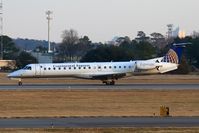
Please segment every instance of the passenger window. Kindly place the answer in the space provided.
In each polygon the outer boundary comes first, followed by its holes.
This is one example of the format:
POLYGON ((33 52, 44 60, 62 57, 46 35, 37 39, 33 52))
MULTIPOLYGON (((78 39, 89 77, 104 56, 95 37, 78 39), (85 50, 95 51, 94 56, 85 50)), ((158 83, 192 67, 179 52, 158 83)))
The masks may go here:
POLYGON ((121 68, 121 66, 118 67, 121 68))
POLYGON ((46 70, 46 68, 43 69, 46 70))
POLYGON ((83 68, 86 69, 86 67, 83 68))
POLYGON ((56 68, 52 68, 55 70, 56 70, 56 68))
POLYGON ((105 69, 108 67, 104 66, 104 70, 105 69))
POLYGON ((64 70, 66 70, 66 67, 64 67, 64 70))
POLYGON ((71 69, 71 67, 68 68, 71 69))
POLYGON ((113 67, 109 66, 110 69, 113 67))
POLYGON ((115 69, 118 67, 114 66, 115 69))
POLYGON ((61 68, 58 69, 61 70, 61 68))
POLYGON ((51 68, 48 68, 48 70, 51 70, 51 68))
POLYGON ((81 69, 81 67, 78 68, 81 69))
POLYGON ((73 68, 76 69, 76 67, 73 68))
POLYGON ((126 66, 123 67, 126 68, 126 66))
POLYGON ((88 68, 91 69, 91 67, 88 68))

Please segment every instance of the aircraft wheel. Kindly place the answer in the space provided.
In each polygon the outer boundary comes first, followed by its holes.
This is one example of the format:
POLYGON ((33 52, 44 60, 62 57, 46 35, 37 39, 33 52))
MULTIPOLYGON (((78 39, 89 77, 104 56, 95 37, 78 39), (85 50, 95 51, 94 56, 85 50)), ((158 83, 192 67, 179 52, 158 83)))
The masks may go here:
POLYGON ((20 80, 18 83, 19 86, 22 86, 22 82, 20 80))
POLYGON ((115 85, 115 81, 107 81, 103 83, 107 84, 105 85, 115 85))
POLYGON ((110 84, 111 85, 115 85, 115 81, 111 81, 110 84))

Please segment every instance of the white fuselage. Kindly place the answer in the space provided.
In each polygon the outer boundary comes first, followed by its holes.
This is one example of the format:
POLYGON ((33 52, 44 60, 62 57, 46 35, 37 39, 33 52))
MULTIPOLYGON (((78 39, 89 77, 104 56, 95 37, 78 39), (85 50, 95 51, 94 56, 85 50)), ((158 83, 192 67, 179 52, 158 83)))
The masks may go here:
POLYGON ((19 79, 18 85, 22 85, 22 83, 21 79, 26 78, 47 78, 68 77, 72 77, 89 79, 93 79, 100 80, 107 85, 114 85, 116 80, 120 78, 126 77, 134 75, 147 74, 153 74, 164 73, 175 70, 177 69, 181 60, 182 50, 184 47, 184 43, 180 44, 173 44, 173 47, 169 50, 165 56, 157 58, 146 60, 142 60, 123 62, 110 62, 88 63, 61 63, 39 64, 30 64, 19 70, 11 73, 7 76, 10 78, 19 79))
POLYGON ((116 79, 124 77, 129 76, 140 74, 151 74, 162 73, 177 69, 178 65, 177 64, 162 62, 161 63, 162 57, 159 58, 152 59, 150 60, 140 61, 118 62, 110 62, 88 63, 62 63, 40 64, 32 64, 28 65, 24 68, 14 72, 8 75, 8 77, 13 78, 42 78, 61 77, 72 77, 90 79, 97 79, 101 80, 116 79))

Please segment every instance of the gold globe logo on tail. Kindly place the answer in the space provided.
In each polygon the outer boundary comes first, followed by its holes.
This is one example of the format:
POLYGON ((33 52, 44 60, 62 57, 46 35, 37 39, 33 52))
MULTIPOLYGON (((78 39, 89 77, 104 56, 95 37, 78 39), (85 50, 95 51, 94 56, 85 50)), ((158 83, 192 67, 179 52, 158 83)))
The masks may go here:
POLYGON ((170 49, 166 55, 163 60, 163 62, 173 63, 178 64, 179 63, 178 56, 174 50, 172 49, 170 49))

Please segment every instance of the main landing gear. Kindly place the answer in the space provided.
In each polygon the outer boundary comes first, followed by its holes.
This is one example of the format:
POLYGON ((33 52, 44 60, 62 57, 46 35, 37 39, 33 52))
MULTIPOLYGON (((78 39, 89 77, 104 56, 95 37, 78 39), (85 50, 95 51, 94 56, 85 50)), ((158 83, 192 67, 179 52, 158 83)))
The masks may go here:
POLYGON ((18 78, 10 78, 13 80, 18 81, 18 86, 22 86, 22 79, 18 78))
POLYGON ((109 81, 103 81, 103 83, 105 83, 107 85, 115 85, 115 81, 113 80, 109 81))

